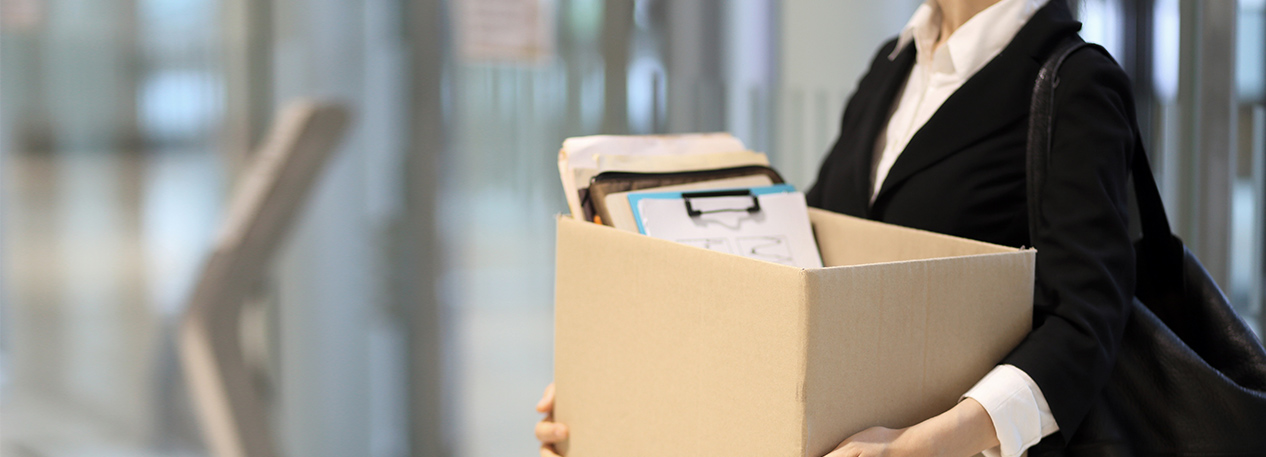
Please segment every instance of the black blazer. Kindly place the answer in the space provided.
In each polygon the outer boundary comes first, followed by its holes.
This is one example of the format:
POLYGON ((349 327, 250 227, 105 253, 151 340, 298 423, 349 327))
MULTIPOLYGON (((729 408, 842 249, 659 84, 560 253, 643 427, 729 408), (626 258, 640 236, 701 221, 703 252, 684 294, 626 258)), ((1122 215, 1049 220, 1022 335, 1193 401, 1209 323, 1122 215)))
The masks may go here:
POLYGON ((872 161, 876 140, 913 65, 915 51, 912 43, 890 60, 896 39, 882 47, 845 108, 839 139, 822 165, 817 182, 807 194, 809 205, 836 212, 1010 246, 1033 246, 1038 248, 1034 330, 1002 363, 1013 364, 1027 373, 1042 390, 1065 440, 1072 436, 1107 381, 1128 316, 1134 289, 1134 255, 1129 234, 1126 185, 1137 131, 1129 79, 1115 62, 1098 52, 1079 52, 1068 59, 1059 74, 1049 172, 1045 183, 1040 234, 1028 233, 1025 181, 1025 152, 1030 95, 1040 66, 1059 43, 1078 39, 1079 22, 1074 21, 1064 0, 1052 0, 1025 25, 1007 47, 952 95, 913 137, 889 172, 873 205, 869 203, 872 161))

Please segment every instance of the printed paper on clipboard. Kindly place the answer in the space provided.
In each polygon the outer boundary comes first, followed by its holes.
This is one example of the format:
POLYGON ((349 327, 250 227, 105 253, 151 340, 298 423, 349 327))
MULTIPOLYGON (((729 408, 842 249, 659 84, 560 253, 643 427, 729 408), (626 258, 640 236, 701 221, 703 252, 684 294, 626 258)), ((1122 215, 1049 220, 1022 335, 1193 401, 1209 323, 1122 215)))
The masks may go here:
POLYGON ((789 185, 774 186, 689 192, 629 193, 628 198, 640 232, 649 236, 704 248, 802 268, 822 268, 821 258, 815 242, 809 220, 804 195, 789 185))

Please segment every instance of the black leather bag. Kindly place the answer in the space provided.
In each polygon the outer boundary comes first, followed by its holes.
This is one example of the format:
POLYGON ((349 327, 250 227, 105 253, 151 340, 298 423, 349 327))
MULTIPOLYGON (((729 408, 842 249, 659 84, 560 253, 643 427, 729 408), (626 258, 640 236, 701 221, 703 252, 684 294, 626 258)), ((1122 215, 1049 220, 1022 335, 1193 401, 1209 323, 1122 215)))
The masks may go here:
MULTIPOLYGON (((1030 456, 1119 456, 1142 455, 1185 456, 1266 456, 1266 351, 1195 257, 1171 231, 1157 186, 1137 134, 1132 172, 1143 237, 1135 244, 1137 282, 1136 295, 1114 368, 1100 398, 1071 439, 1064 444, 1056 434, 1030 450, 1030 456)), ((1040 194, 1053 130, 1052 117, 1058 70, 1068 56, 1083 50, 1107 53, 1101 47, 1076 40, 1059 48, 1039 72, 1032 98, 1027 158, 1027 177, 1030 233, 1037 233, 1040 194)), ((1040 240, 1033 241, 1040 254, 1040 240)))

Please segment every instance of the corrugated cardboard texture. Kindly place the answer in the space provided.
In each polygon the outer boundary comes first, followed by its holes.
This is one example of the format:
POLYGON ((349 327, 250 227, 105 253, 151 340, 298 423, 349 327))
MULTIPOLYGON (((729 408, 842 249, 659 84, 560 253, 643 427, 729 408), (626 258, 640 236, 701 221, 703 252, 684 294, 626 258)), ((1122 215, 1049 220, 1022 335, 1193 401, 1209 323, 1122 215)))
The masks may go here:
POLYGON ((560 448, 568 457, 750 455, 821 456, 849 434, 874 425, 905 426, 946 410, 1030 330, 1034 253, 812 210, 811 215, 825 262, 835 268, 799 269, 674 243, 561 217, 558 222, 555 347, 556 419, 571 428, 571 439, 560 448))
POLYGON ((809 272, 810 305, 806 379, 806 431, 809 455, 822 456, 847 437, 870 426, 906 427, 945 411, 1026 336, 1031 324, 1034 251, 822 269, 809 272))
POLYGON ((556 420, 569 425, 572 437, 564 447, 565 455, 578 457, 743 455, 794 456, 802 436, 803 405, 799 390, 802 386, 805 336, 804 319, 803 272, 795 268, 701 249, 560 217, 558 237, 555 344, 556 420))

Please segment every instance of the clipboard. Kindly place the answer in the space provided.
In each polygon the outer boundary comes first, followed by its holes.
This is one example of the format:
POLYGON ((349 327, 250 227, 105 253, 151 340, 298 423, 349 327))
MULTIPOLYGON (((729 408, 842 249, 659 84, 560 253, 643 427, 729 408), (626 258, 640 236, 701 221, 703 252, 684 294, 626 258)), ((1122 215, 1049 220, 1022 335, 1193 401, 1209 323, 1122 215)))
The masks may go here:
POLYGON ((810 223, 804 195, 789 185, 783 185, 688 192, 629 193, 628 198, 640 233, 653 237, 727 253, 803 268, 817 268, 823 266, 810 223))
POLYGON ((602 224, 611 225, 612 217, 606 205, 606 197, 612 194, 661 187, 735 178, 761 176, 767 178, 771 184, 781 184, 785 182, 777 172, 768 166, 749 165, 728 168, 654 173, 614 171, 603 172, 592 178, 582 201, 582 205, 592 209, 592 214, 599 216, 602 224))
MULTIPOLYGON (((762 187, 776 184, 768 176, 762 175, 747 176, 706 181, 645 189, 640 192, 700 191, 705 190, 741 188, 762 187)), ((605 202, 607 216, 601 221, 605 224, 612 226, 618 229, 633 232, 639 232, 636 220, 632 212, 628 197, 629 192, 618 192, 606 195, 605 202)))

